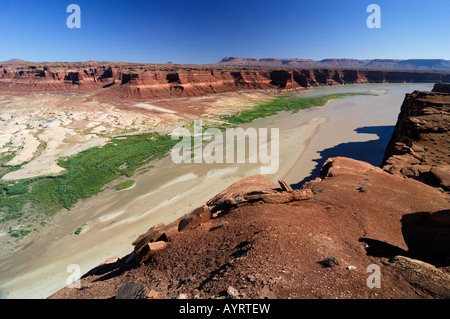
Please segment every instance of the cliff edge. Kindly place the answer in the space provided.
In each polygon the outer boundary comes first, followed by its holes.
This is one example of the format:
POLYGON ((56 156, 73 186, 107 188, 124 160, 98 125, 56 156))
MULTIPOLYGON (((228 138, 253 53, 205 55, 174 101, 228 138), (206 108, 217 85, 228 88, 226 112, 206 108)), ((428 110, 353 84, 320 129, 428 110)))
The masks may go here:
POLYGON ((383 168, 390 173, 413 178, 435 187, 448 191, 450 186, 450 130, 450 84, 436 84, 431 92, 422 92, 416 91, 406 95, 392 136, 385 153, 383 164, 383 168))

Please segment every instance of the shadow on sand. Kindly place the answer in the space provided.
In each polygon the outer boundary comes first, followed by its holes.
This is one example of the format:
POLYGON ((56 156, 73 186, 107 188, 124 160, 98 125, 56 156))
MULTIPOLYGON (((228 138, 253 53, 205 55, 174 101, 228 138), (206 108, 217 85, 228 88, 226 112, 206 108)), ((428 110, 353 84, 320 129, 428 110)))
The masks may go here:
POLYGON ((328 158, 338 156, 347 157, 367 162, 375 166, 380 166, 384 157, 385 149, 393 133, 395 126, 367 126, 365 127, 361 127, 354 130, 358 133, 365 134, 374 134, 378 136, 379 139, 362 142, 354 142, 342 143, 330 148, 325 149, 319 152, 321 158, 314 160, 317 164, 309 176, 305 178, 296 184, 291 184, 291 188, 298 189, 306 182, 313 180, 318 176, 323 165, 328 158))

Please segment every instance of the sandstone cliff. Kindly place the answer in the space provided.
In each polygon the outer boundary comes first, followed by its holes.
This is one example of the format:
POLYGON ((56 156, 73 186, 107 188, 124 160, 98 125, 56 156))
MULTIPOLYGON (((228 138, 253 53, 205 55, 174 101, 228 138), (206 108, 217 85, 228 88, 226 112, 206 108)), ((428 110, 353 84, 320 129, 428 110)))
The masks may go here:
POLYGON ((433 82, 450 82, 450 73, 443 71, 395 71, 360 69, 314 68, 279 68, 241 67, 210 65, 179 65, 169 64, 161 65, 149 64, 97 62, 63 63, 41 63, 17 62, 15 63, 1 63, 0 68, 0 93, 19 93, 32 94, 55 93, 88 93, 96 97, 107 100, 119 100, 140 101, 181 97, 203 96, 208 94, 230 92, 241 90, 268 89, 290 89, 299 90, 314 86, 342 84, 374 83, 433 82))
MULTIPOLYGON (((383 169, 395 175, 415 179, 434 187, 448 196, 450 187, 450 84, 439 83, 434 86, 432 92, 415 92, 407 94, 401 108, 397 123, 391 139, 386 149, 383 164, 383 169)), ((422 211, 406 215, 402 219, 402 231, 406 242, 410 250, 415 252, 425 258, 441 258, 441 263, 450 264, 450 209, 434 211, 422 211)))
POLYGON ((450 124, 450 94, 442 92, 450 89, 450 85, 439 84, 434 87, 433 92, 422 92, 416 91, 406 96, 401 108, 397 123, 391 139, 386 149, 383 166, 386 171, 395 174, 414 178, 433 186, 449 190, 450 184, 450 140, 449 136, 450 124))

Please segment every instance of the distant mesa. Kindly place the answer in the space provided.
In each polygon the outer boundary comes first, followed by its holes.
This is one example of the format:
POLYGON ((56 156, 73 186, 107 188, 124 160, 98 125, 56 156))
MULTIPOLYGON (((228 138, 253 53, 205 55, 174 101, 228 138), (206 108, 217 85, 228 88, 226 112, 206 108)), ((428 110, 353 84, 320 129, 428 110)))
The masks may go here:
POLYGON ((10 59, 6 61, 1 61, 0 63, 26 63, 30 62, 22 59, 17 58, 13 58, 11 59, 10 59))
POLYGON ((287 58, 263 58, 259 59, 234 57, 226 57, 216 64, 223 65, 262 67, 294 67, 301 68, 305 67, 324 68, 353 68, 379 70, 425 70, 446 71, 450 71, 450 60, 438 59, 408 59, 404 60, 398 59, 370 59, 364 60, 340 58, 330 58, 317 61, 309 59, 287 58))
POLYGON ((233 63, 246 62, 257 62, 258 60, 254 58, 248 58, 230 57, 225 57, 219 62, 221 63, 225 63, 229 62, 233 63))

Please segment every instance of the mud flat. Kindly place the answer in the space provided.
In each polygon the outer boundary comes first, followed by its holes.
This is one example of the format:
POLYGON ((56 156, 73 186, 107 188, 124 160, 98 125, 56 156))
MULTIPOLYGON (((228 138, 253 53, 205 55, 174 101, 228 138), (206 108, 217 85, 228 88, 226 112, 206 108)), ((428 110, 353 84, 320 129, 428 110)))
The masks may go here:
POLYGON ((164 113, 145 113, 139 112, 139 108, 123 110, 123 105, 99 101, 86 96, 74 95, 45 95, 41 94, 24 96, 0 95, 0 158, 7 154, 15 155, 6 165, 19 165, 25 163, 19 170, 7 174, 2 177, 3 180, 15 180, 62 173, 63 169, 57 165, 57 160, 62 157, 70 156, 92 147, 104 145, 108 141, 111 134, 119 134, 133 131, 137 133, 160 128, 179 120, 180 116, 164 113))
MULTIPOLYGON (((155 162, 149 171, 134 176, 135 187, 119 191, 111 187, 105 189, 101 194, 80 203, 70 211, 57 214, 51 224, 39 233, 31 233, 17 250, 0 257, 0 286, 8 298, 44 298, 66 285, 66 279, 72 274, 66 270, 69 265, 78 264, 82 274, 114 255, 123 257, 132 251, 131 242, 153 225, 163 222, 168 223, 180 217, 208 200, 231 184, 245 177, 260 173, 260 164, 174 164, 170 157, 155 162), (81 227, 82 231, 77 236, 73 232, 81 227)), ((345 86, 310 90, 307 94, 330 94, 337 90, 341 93, 377 90, 378 95, 368 96, 353 96, 330 101, 324 106, 292 113, 285 112, 266 118, 255 120, 246 127, 280 128, 280 165, 277 174, 265 175, 272 181, 283 179, 292 184, 296 184, 316 172, 321 160, 334 152, 342 152, 341 156, 352 156, 351 152, 369 157, 382 156, 385 145, 380 136, 389 136, 379 131, 388 132, 395 124, 404 94, 417 90, 431 90, 432 84, 382 84, 376 85, 345 86)))

